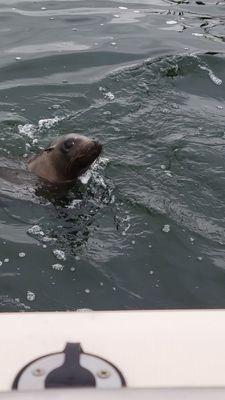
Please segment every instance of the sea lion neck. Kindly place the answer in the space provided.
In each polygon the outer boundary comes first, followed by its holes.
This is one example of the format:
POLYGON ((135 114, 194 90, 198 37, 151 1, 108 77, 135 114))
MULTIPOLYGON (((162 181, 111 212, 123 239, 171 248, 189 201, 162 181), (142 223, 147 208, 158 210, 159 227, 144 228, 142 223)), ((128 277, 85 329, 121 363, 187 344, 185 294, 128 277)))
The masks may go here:
POLYGON ((43 151, 42 153, 33 157, 28 163, 28 170, 33 173, 42 178, 52 183, 56 183, 60 181, 64 181, 64 177, 62 175, 60 171, 60 166, 58 167, 54 165, 54 160, 46 153, 48 152, 43 151))

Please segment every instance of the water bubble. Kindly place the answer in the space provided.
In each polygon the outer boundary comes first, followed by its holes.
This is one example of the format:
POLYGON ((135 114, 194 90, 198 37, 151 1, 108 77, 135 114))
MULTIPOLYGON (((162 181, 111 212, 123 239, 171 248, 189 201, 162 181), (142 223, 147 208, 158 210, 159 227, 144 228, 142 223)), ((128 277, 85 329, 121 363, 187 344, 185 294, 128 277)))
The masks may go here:
POLYGON ((67 206, 65 207, 71 209, 77 208, 75 207, 82 202, 82 200, 76 199, 74 200, 67 206))
POLYGON ((113 17, 118 18, 120 18, 120 16, 116 14, 117 15, 113 15, 113 17))
POLYGON ((221 85, 222 83, 222 79, 221 79, 216 76, 215 75, 212 71, 212 70, 207 67, 203 65, 199 65, 199 67, 203 70, 207 71, 209 75, 209 77, 212 81, 214 83, 217 85, 221 85))
POLYGON ((85 293, 89 294, 90 293, 90 289, 87 288, 83 291, 85 291, 85 293))
POLYGON ((1 262, 0 260, 0 266, 4 265, 3 264, 2 260, 1 262))
POLYGON ((27 300, 30 301, 34 301, 36 296, 34 295, 36 294, 30 291, 27 291, 27 300))
POLYGON ((209 76, 212 81, 217 85, 221 85, 222 83, 222 79, 219 78, 214 75, 212 71, 209 71, 209 76))
POLYGON ((44 128, 44 129, 48 129, 50 128, 59 122, 62 118, 60 118, 56 116, 57 117, 46 119, 40 119, 38 122, 38 127, 40 130, 44 128))
POLYGON ((6 263, 10 262, 9 261, 9 258, 5 258, 4 261, 6 263))
POLYGON ((197 258, 198 261, 202 261, 203 259, 203 257, 199 256, 197 258))
MULTIPOLYGON (((28 136, 29 138, 33 138, 34 135, 36 131, 35 126, 32 124, 26 124, 24 125, 18 125, 18 130, 20 134, 28 136)), ((28 145, 27 143, 26 145, 28 145)))
POLYGON ((35 235, 41 235, 45 233, 43 231, 42 233, 41 227, 39 225, 35 225, 31 227, 27 230, 27 233, 35 235))
POLYGON ((162 231, 166 233, 170 232, 170 225, 169 224, 165 224, 163 228, 162 227, 162 231))
POLYGON ((53 253, 57 259, 65 261, 66 259, 65 252, 61 250, 56 249, 52 251, 54 252, 53 253))
POLYGON ((71 267, 70 270, 72 272, 76 271, 75 270, 75 267, 71 267))
POLYGON ((149 275, 153 275, 154 273, 153 269, 152 271, 151 269, 149 272, 149 275))
POLYGON ((112 204, 116 203, 115 202, 115 195, 112 195, 110 202, 112 204))
POLYGON ((203 37, 204 35, 201 33, 192 33, 193 36, 199 37, 203 37))
POLYGON ((172 173, 170 171, 166 171, 165 174, 169 177, 173 177, 172 173))
POLYGON ((64 268, 64 266, 58 263, 52 265, 52 269, 59 271, 62 271, 64 268))
POLYGON ((21 60, 21 57, 16 57, 17 62, 18 61, 21 60))
POLYGON ((20 258, 24 258, 26 254, 24 252, 20 252, 19 255, 20 258))
POLYGON ((57 240, 58 239, 47 237, 49 236, 44 236, 46 237, 43 237, 42 241, 45 242, 56 242, 57 240))
POLYGON ((169 20, 165 22, 168 24, 171 25, 177 24, 177 21, 171 20, 169 20))
POLYGON ((119 6, 118 8, 122 10, 127 10, 127 7, 123 6, 119 6))
POLYGON ((105 93, 104 97, 110 100, 114 100, 115 98, 114 94, 113 93, 109 91, 110 92, 105 93))

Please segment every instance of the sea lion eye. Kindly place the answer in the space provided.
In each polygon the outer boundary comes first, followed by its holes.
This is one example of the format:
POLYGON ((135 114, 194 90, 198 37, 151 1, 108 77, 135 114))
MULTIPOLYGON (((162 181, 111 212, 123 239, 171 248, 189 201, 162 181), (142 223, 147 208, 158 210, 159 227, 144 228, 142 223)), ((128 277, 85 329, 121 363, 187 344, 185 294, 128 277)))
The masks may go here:
POLYGON ((70 147, 71 149, 75 143, 75 142, 73 138, 69 138, 71 139, 66 139, 68 140, 64 141, 63 146, 64 151, 69 151, 70 147))

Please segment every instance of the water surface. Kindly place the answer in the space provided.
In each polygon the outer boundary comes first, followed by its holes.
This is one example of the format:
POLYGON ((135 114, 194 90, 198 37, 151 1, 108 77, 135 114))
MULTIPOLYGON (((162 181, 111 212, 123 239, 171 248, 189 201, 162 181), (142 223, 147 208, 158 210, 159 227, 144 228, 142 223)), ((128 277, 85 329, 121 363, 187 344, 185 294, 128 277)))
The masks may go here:
POLYGON ((224 293, 225 281, 225 127, 225 113, 224 2, 172 1, 143 0, 139 1, 78 1, 72 0, 38 1, 0 0, 0 215, 0 311, 11 311, 96 309, 100 310, 123 309, 210 308, 225 307, 224 293), (76 132, 97 138, 103 143, 104 153, 89 175, 67 190, 49 190, 26 173, 25 165, 27 157, 37 152, 57 136, 68 132, 76 132))

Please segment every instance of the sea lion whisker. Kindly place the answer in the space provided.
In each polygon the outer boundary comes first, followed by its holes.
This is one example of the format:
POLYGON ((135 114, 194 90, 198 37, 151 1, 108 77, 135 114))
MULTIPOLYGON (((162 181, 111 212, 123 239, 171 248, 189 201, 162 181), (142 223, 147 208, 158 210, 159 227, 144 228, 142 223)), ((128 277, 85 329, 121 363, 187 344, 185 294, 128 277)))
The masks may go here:
POLYGON ((67 176, 69 174, 71 166, 71 161, 67 161, 69 162, 65 165, 65 175, 67 176))
POLYGON ((69 160, 65 167, 66 176, 67 175, 69 175, 70 174, 72 165, 75 159, 74 157, 72 158, 70 159, 72 160, 69 160))

